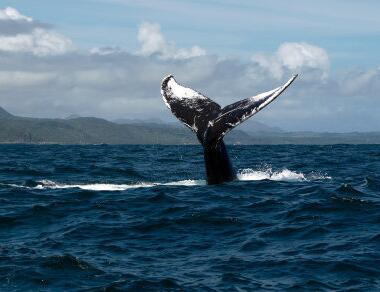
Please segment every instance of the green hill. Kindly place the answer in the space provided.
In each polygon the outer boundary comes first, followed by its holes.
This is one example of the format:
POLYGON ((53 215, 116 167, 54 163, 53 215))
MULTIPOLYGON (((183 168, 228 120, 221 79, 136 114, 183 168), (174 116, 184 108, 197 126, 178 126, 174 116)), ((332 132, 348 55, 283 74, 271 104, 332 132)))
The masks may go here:
MULTIPOLYGON (((187 128, 161 124, 147 123, 117 124, 103 119, 90 117, 78 117, 67 119, 46 119, 17 117, 0 108, 0 143, 47 143, 70 144, 99 144, 103 143, 110 144, 194 144, 198 143, 194 135, 187 128)), ((248 142, 250 136, 238 130, 234 135, 231 135, 232 143, 248 142)))
MULTIPOLYGON (((176 125, 150 122, 114 123, 103 119, 90 117, 73 117, 66 119, 49 119, 16 117, 0 107, 0 143, 27 143, 46 144, 50 143, 63 144, 177 144, 198 144, 195 136, 190 130, 180 124, 176 125)), ((226 142, 230 144, 338 144, 342 143, 353 144, 380 144, 380 132, 368 133, 324 133, 298 132, 290 133, 279 131, 268 132, 266 128, 263 132, 259 128, 247 133, 238 129, 231 131, 226 137, 226 142)))

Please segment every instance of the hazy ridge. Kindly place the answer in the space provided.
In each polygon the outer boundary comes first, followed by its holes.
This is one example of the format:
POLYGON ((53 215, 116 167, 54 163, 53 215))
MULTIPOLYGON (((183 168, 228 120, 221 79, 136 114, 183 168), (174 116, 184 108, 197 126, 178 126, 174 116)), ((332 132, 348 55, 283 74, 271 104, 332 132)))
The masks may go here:
MULTIPOLYGON (((113 122, 100 118, 71 116, 65 119, 27 118, 15 116, 0 107, 0 143, 24 143, 47 144, 160 144, 198 144, 195 136, 190 130, 180 124, 166 124, 156 120, 149 121, 119 120, 113 122)), ((380 144, 380 132, 356 133, 325 133, 303 132, 285 132, 280 129, 267 126, 257 122, 251 123, 240 129, 236 129, 229 133, 225 139, 228 144, 380 144)))

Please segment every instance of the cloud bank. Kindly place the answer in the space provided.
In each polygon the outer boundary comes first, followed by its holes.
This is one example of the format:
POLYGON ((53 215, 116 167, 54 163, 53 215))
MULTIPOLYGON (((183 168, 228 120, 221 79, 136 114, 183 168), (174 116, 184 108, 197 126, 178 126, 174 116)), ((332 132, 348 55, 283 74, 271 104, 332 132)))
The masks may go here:
POLYGON ((64 117, 74 113, 83 116, 97 116, 110 119, 123 118, 152 118, 171 119, 171 115, 164 105, 160 96, 160 82, 166 74, 174 74, 179 82, 192 87, 212 98, 223 106, 241 99, 276 87, 295 73, 300 73, 300 78, 267 110, 260 112, 255 118, 265 123, 291 130, 347 131, 356 130, 379 130, 380 118, 374 109, 380 106, 378 95, 380 88, 380 67, 366 70, 355 69, 337 74, 331 74, 328 52, 317 45, 303 42, 281 43, 273 53, 252 52, 252 59, 246 60, 209 55, 204 49, 196 45, 189 48, 184 48, 167 39, 157 23, 142 22, 137 31, 137 38, 141 47, 135 52, 128 52, 118 47, 103 47, 85 51, 77 50, 70 39, 57 33, 51 25, 40 23, 10 7, 0 11, 0 105, 16 114, 29 116, 52 117, 64 117))

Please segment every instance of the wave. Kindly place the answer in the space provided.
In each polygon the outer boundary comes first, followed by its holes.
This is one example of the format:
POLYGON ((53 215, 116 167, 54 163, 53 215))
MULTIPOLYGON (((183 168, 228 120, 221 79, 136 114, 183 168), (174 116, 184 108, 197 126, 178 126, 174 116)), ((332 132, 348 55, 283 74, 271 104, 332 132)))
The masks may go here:
POLYGON ((262 180, 283 181, 294 182, 301 181, 320 180, 331 179, 331 177, 326 175, 316 173, 312 173, 308 175, 303 174, 305 173, 292 171, 286 168, 279 171, 274 171, 269 167, 261 170, 256 170, 249 168, 240 170, 237 175, 238 179, 242 181, 255 181, 262 180))
MULTIPOLYGON (((74 183, 76 184, 54 182, 50 180, 41 180, 31 183, 30 182, 22 185, 12 184, 1 184, 11 187, 33 189, 37 190, 54 189, 66 189, 75 188, 92 191, 122 191, 130 189, 147 188, 158 186, 195 186, 206 185, 206 180, 195 180, 187 179, 189 180, 184 180, 160 183, 156 182, 141 182, 129 184, 120 184, 98 183, 82 184, 74 183)), ((319 180, 332 179, 329 176, 320 174, 313 173, 306 175, 301 172, 296 172, 285 168, 279 171, 274 171, 270 168, 259 170, 249 168, 247 169, 238 170, 237 177, 239 181, 258 181, 265 180, 278 181, 295 182, 315 180, 319 180)))
POLYGON ((102 183, 80 184, 68 184, 60 183, 49 180, 41 180, 36 182, 35 186, 20 185, 14 184, 3 184, 11 187, 33 189, 37 190, 52 189, 65 189, 76 188, 84 190, 97 191, 121 191, 129 189, 146 188, 163 185, 164 186, 189 186, 204 185, 207 183, 202 180, 187 180, 177 181, 165 183, 154 183, 144 182, 132 184, 112 184, 102 183))

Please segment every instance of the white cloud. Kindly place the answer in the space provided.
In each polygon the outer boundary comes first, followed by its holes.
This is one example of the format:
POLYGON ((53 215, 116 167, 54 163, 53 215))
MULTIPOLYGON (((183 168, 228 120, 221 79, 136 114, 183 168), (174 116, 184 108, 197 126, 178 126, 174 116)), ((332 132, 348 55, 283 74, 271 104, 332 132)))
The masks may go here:
POLYGON ((96 55, 103 55, 101 56, 112 55, 118 53, 122 53, 123 51, 121 48, 117 47, 112 47, 108 46, 106 47, 95 47, 91 49, 90 48, 90 53, 96 55))
POLYGON ((154 23, 145 22, 139 27, 138 36, 138 40, 141 44, 141 48, 139 53, 144 56, 150 56, 156 54, 163 59, 186 59, 205 55, 206 51, 198 46, 194 46, 189 49, 177 48, 173 42, 168 42, 165 38, 161 32, 161 28, 158 24, 154 23))
POLYGON ((0 50, 3 51, 12 52, 31 53, 38 56, 55 55, 64 54, 72 49, 72 42, 68 39, 61 35, 53 32, 38 28, 36 28, 29 34, 19 34, 12 36, 0 36, 0 50))
POLYGON ((11 7, 6 7, 6 8, 2 10, 0 8, 0 20, 10 20, 17 21, 21 20, 31 22, 33 21, 33 19, 29 17, 25 16, 20 13, 15 9, 11 7))
POLYGON ((36 25, 32 18, 23 15, 13 8, 8 7, 0 11, 0 26, 6 26, 7 34, 0 34, 0 51, 16 53, 30 53, 38 56, 57 55, 63 54, 73 49, 73 45, 71 40, 45 27, 36 25), (17 29, 11 33, 10 27, 20 28, 22 24, 23 31, 17 31, 17 29))
POLYGON ((280 45, 274 55, 256 54, 252 57, 252 61, 259 64, 259 65, 267 70, 277 79, 281 79, 283 76, 285 71, 288 70, 295 73, 303 73, 303 71, 312 71, 318 75, 322 79, 326 79, 328 76, 329 68, 330 64, 328 54, 324 49, 304 42, 294 43, 287 42, 280 45))
POLYGON ((284 43, 278 48, 277 54, 282 64, 292 70, 296 70, 305 67, 316 69, 319 69, 326 73, 329 69, 329 60, 327 52, 322 48, 305 43, 284 43))

